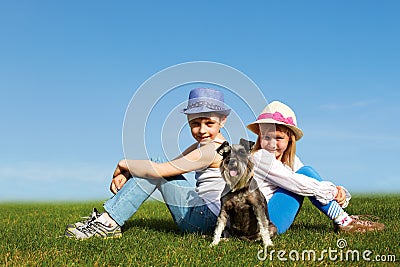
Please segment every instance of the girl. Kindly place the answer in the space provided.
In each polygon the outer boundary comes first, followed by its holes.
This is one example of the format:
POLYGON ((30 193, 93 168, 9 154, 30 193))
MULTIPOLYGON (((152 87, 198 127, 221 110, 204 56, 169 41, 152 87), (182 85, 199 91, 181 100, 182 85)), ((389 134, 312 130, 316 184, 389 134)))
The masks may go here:
POLYGON ((359 216, 350 216, 343 210, 348 204, 351 197, 348 191, 344 188, 322 180, 316 171, 302 163, 296 155, 296 142, 303 136, 303 132, 297 126, 296 116, 291 108, 280 102, 274 101, 265 108, 256 121, 246 126, 259 136, 253 150, 255 169, 255 178, 268 203, 268 209, 271 221, 278 227, 278 233, 284 233, 293 222, 302 204, 304 196, 308 196, 313 204, 325 214, 334 221, 335 231, 352 232, 363 232, 384 229, 384 224, 365 220, 361 220, 359 216))
POLYGON ((225 107, 223 93, 214 89, 200 88, 191 90, 189 95, 188 106, 183 111, 187 116, 192 135, 196 142, 185 150, 182 154, 172 161, 162 163, 158 163, 147 160, 121 160, 115 170, 110 188, 115 195, 104 204, 105 213, 99 214, 95 209, 88 220, 67 226, 65 233, 67 237, 82 239, 98 236, 104 238, 121 237, 121 227, 138 209, 143 202, 158 188, 174 220, 182 232, 193 232, 208 233, 214 229, 220 208, 220 199, 225 183, 220 174, 219 167, 222 157, 216 153, 216 148, 226 140, 220 132, 231 110, 225 107), (182 174, 195 171, 196 185, 185 179, 182 174))

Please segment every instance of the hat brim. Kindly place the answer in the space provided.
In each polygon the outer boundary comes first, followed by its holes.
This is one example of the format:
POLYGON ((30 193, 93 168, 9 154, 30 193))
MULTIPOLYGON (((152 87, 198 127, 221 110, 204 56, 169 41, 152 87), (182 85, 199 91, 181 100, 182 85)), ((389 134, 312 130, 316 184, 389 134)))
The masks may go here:
POLYGON ((303 137, 303 133, 302 130, 301 130, 295 126, 289 125, 285 123, 281 122, 271 119, 260 119, 248 125, 247 124, 247 128, 257 135, 259 134, 259 124, 276 124, 283 125, 287 127, 292 130, 295 136, 296 141, 297 141, 303 137))
POLYGON ((232 109, 219 110, 215 110, 204 107, 195 107, 197 108, 183 109, 181 112, 187 115, 192 114, 209 113, 214 113, 223 115, 227 116, 230 114, 231 110, 232 109))

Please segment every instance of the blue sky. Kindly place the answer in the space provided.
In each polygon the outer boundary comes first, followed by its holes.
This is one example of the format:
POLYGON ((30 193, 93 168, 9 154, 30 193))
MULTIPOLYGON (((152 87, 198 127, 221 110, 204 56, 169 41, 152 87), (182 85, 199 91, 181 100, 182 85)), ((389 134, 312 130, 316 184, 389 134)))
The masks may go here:
POLYGON ((136 90, 151 76, 168 67, 190 61, 208 61, 221 63, 241 71, 257 84, 268 101, 280 100, 291 106, 297 113, 299 126, 306 134, 298 144, 298 154, 304 162, 316 168, 322 176, 357 193, 400 192, 400 184, 397 172, 400 145, 398 124, 400 91, 400 34, 399 1, 364 1, 256 1, 252 2, 212 1, 116 1, 0 1, 0 119, 2 123, 0 143, 0 174, 1 186, 0 201, 29 200, 65 200, 104 199, 110 196, 108 187, 116 162, 123 157, 122 130, 126 110, 136 90))

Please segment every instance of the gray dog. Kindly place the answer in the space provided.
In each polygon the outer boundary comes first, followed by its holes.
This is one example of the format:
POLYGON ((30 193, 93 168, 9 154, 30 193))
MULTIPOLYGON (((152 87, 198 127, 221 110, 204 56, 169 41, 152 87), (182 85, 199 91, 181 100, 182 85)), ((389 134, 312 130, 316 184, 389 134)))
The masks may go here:
POLYGON ((228 142, 224 142, 216 151, 223 156, 223 160, 220 166, 221 174, 230 190, 228 193, 221 198, 222 205, 221 210, 214 233, 214 237, 211 246, 217 245, 225 228, 227 228, 228 234, 234 236, 247 240, 257 240, 261 238, 265 247, 273 245, 271 238, 277 231, 276 227, 270 222, 265 199, 263 195, 256 185, 256 181, 252 179, 253 177, 253 164, 250 158, 250 152, 254 143, 241 138, 240 143, 230 146, 228 142))

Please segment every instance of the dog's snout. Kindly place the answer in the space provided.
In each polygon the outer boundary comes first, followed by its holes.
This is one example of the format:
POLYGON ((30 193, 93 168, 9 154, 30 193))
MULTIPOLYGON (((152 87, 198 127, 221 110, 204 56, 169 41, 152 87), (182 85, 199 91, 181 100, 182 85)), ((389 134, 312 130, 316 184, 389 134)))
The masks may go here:
POLYGON ((230 168, 235 167, 237 166, 237 162, 236 159, 233 158, 229 159, 228 164, 228 165, 230 168))

